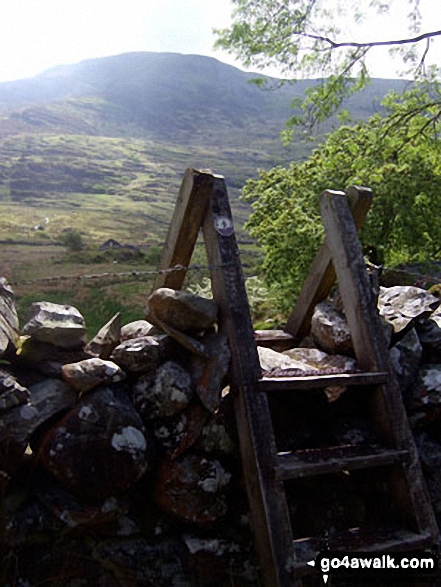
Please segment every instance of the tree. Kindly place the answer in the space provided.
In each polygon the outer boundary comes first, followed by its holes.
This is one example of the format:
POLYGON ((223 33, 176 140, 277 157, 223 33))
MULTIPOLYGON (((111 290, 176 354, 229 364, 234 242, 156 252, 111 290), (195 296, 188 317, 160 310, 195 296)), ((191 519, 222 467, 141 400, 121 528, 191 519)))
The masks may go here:
POLYGON ((291 127, 300 123, 314 124, 327 118, 338 110, 344 98, 361 89, 369 82, 369 71, 368 58, 373 52, 386 48, 399 54, 408 69, 407 73, 415 80, 433 80, 438 72, 436 67, 426 67, 427 57, 433 41, 441 35, 441 30, 422 31, 421 0, 407 0, 408 28, 399 38, 365 39, 361 41, 345 37, 338 26, 343 17, 351 15, 355 24, 379 14, 385 18, 391 7, 398 6, 403 9, 404 0, 399 0, 398 4, 392 0, 371 0, 365 3, 355 0, 231 0, 235 6, 233 26, 219 31, 216 45, 237 55, 246 65, 261 68, 275 65, 282 74, 292 77, 321 78, 321 82, 309 90, 304 99, 296 100, 292 105, 301 107, 302 114, 294 116, 288 121, 291 127))
POLYGON ((81 233, 75 230, 68 230, 60 235, 60 241, 69 251, 76 252, 82 250, 84 245, 83 240, 81 233))
POLYGON ((343 126, 333 132, 312 154, 306 162, 293 164, 288 168, 279 167, 261 172, 259 178, 248 181, 244 189, 244 197, 253 203, 253 210, 248 225, 251 235, 259 240, 264 249, 263 273, 274 294, 279 308, 287 312, 294 302, 324 235, 319 213, 318 198, 323 189, 341 189, 352 184, 369 186, 374 192, 374 203, 360 234, 363 246, 374 251, 381 262, 391 265, 404 261, 424 261, 441 255, 441 224, 438 219, 441 206, 441 145, 432 132, 424 132, 429 118, 419 111, 408 117, 409 110, 417 110, 421 94, 416 90, 410 90, 405 96, 389 98, 386 103, 387 116, 376 115, 366 122, 361 122, 354 126, 343 126))

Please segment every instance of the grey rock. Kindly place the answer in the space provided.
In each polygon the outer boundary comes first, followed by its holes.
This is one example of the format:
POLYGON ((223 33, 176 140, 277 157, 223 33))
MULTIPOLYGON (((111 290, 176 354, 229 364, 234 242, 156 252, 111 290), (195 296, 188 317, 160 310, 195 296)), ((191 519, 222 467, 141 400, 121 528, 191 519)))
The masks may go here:
POLYGON ((287 355, 265 347, 257 347, 258 354, 261 368, 264 372, 274 369, 297 369, 306 372, 307 368, 299 361, 292 359, 287 355))
POLYGON ((101 384, 108 384, 120 382, 126 378, 126 375, 118 365, 111 361, 103 360, 99 358, 91 358, 79 362, 63 365, 62 370, 62 377, 77 393, 81 394, 91 390, 101 384))
POLYGON ((315 343, 328 353, 333 354, 353 354, 351 335, 345 316, 340 312, 329 301, 323 301, 316 306, 311 323, 311 334, 315 343))
POLYGON ((4 471, 8 474, 12 474, 19 466, 26 449, 32 432, 34 428, 36 419, 38 414, 36 408, 29 403, 25 403, 11 408, 2 412, 0 419, 0 471, 4 471))
POLYGON ((17 314, 14 303, 14 295, 12 289, 4 278, 0 277, 0 357, 4 355, 7 351, 15 349, 16 347, 19 336, 19 323, 17 314))
POLYGON ((399 383, 402 393, 406 393, 407 389, 411 386, 417 377, 423 350, 415 328, 411 328, 397 344, 390 349, 390 359, 399 383))
POLYGON ((63 349, 75 349, 84 346, 86 330, 84 318, 77 309, 71 306, 67 305, 54 304, 49 302, 37 302, 31 305, 30 319, 22 330, 22 334, 26 335, 30 335, 37 340, 52 344, 63 349))
POLYGON ((427 292, 426 290, 412 286, 396 286, 389 288, 380 287, 380 293, 378 301, 378 308, 381 316, 394 326, 394 333, 399 333, 413 321, 419 318, 427 317, 437 308, 440 302, 439 299, 427 292))
POLYGON ((157 336, 146 336, 127 340, 123 342, 115 348, 110 358, 125 371, 136 373, 150 372, 155 370, 163 360, 167 358, 170 348, 170 338, 164 335, 157 336))
POLYGON ((155 330, 154 326, 145 320, 138 320, 122 326, 120 334, 121 343, 122 342, 130 339, 137 338, 151 335, 153 330, 155 330))
POLYGON ((54 416, 59 415, 71 409, 75 406, 76 398, 76 394, 68 385, 56 378, 49 378, 29 387, 31 404, 37 411, 36 417, 34 418, 31 430, 33 432, 39 427, 52 420, 54 416))
POLYGON ((211 328, 217 319, 218 309, 216 302, 188 292, 174 290, 169 288, 160 288, 152 293, 149 298, 146 310, 146 319, 154 324, 156 318, 179 331, 196 331, 205 330, 211 328))
POLYGON ((19 384, 17 380, 9 373, 0 369, 0 413, 11 408, 28 403, 30 397, 30 393, 28 389, 19 384))
POLYGON ((133 399, 135 406, 145 421, 146 420, 175 416, 184 410, 193 396, 194 390, 189 373, 180 365, 173 361, 167 361, 160 366, 154 373, 142 376, 137 381, 133 388, 133 399))
POLYGON ((37 370, 41 373, 49 377, 54 377, 61 376, 62 365, 80 361, 91 357, 83 349, 63 349, 48 343, 39 341, 29 336, 22 336, 19 341, 17 353, 17 361, 21 368, 25 368, 31 367, 37 370))
POLYGON ((113 350, 120 342, 121 322, 121 316, 119 312, 109 320, 89 342, 85 347, 85 351, 95 356, 105 360, 109 358, 113 350))
POLYGON ((416 326, 419 338, 424 348, 428 349, 437 353, 441 353, 441 307, 439 307, 425 320, 419 322, 416 326))
POLYGON ((305 366, 308 370, 331 374, 332 373, 349 373, 355 371, 357 368, 357 364, 354 358, 342 355, 332 355, 314 348, 294 348, 283 352, 283 354, 305 366))

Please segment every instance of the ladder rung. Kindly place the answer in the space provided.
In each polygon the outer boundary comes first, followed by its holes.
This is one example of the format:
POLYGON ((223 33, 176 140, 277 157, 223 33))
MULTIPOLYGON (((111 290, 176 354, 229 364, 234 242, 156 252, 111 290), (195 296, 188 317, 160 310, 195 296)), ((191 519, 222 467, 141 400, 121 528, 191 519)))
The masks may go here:
POLYGON ((388 374, 384 372, 376 372, 372 373, 358 373, 323 375, 315 375, 288 377, 263 377, 258 382, 258 389, 263 392, 297 390, 316 389, 325 388, 329 386, 378 385, 385 384, 388 380, 388 374))
MULTIPOLYGON (((430 532, 418 533, 407 530, 381 528, 355 528, 328 536, 328 546, 331 551, 337 550, 353 552, 377 552, 400 551, 419 549, 433 544, 433 538, 430 532)), ((296 561, 294 565, 294 572, 304 574, 310 573, 313 567, 306 565, 308 561, 313 560, 323 548, 319 544, 319 540, 312 538, 294 539, 294 549, 296 561)))
POLYGON ((407 450, 399 449, 382 449, 365 446, 344 445, 335 447, 312 449, 283 453, 278 453, 275 474, 277 480, 285 480, 349 470, 391 465, 404 461, 409 454, 407 450))

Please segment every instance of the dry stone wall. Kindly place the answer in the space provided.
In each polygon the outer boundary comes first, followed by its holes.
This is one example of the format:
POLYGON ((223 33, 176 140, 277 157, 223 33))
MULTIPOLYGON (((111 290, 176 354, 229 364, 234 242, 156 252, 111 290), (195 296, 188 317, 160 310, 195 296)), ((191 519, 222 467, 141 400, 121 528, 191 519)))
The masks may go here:
MULTIPOLYGON (((243 484, 228 375, 230 356, 229 344, 218 323, 218 309, 214 301, 164 288, 149 296, 146 319, 123 325, 117 314, 88 342, 83 318, 76 308, 43 302, 32 305, 28 322, 19 328, 12 291, 5 280, 0 280, 0 483, 2 494, 0 518, 1 585, 31 587, 43 584, 50 587, 259 586, 247 500, 243 484)), ((392 287, 380 289, 379 306, 392 360, 401 388, 437 518, 441 521, 441 312, 438 298, 416 287, 392 287)), ((346 388, 327 387, 315 412, 302 405, 287 411, 286 399, 273 399, 276 440, 281 451, 318 445, 369 444, 375 441, 361 414, 345 417, 346 388)), ((262 370, 268 375, 350 372, 357 371, 344 314, 336 303, 326 300, 315 309, 311 331, 300 347, 279 352, 258 346, 262 370)), ((339 485, 318 488, 313 485, 291 496, 291 513, 300 533, 304 518, 319 534, 345 524, 349 504, 351 518, 364 515, 360 497, 339 485), (308 503, 313 495, 320 495, 319 509, 312 511, 308 503)))

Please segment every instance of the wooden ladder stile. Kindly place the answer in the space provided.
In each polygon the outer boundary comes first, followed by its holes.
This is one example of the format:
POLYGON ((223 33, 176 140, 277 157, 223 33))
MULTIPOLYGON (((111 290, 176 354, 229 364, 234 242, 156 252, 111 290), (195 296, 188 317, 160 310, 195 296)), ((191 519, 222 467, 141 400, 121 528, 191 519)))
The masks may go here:
POLYGON ((398 387, 387 359, 388 354, 357 234, 373 199, 369 189, 352 187, 346 193, 326 191, 321 197, 321 208, 326 237, 286 327, 285 338, 297 343, 308 330, 315 304, 327 297, 337 277, 360 373, 319 376, 274 378, 262 377, 231 211, 224 179, 209 172, 190 169, 185 174, 159 266, 164 272, 158 275, 153 289, 161 287, 181 289, 201 227, 210 269, 213 296, 219 306, 220 326, 228 336, 232 357, 230 375, 245 483, 248 495, 256 547, 259 555, 263 584, 267 587, 301 587, 303 575, 312 572, 300 555, 297 547, 310 539, 295 541, 284 482, 337 472, 379 468, 390 470, 387 478, 404 527, 392 535, 374 537, 348 531, 351 544, 346 544, 344 535, 336 537, 334 547, 363 550, 413 549, 430 545, 437 541, 437 528, 423 479, 419 462, 398 387), (346 385, 355 390, 359 388, 371 390, 372 419, 379 434, 384 441, 384 447, 345 446, 280 453, 277 446, 269 398, 273 392, 292 394, 325 388, 330 385, 346 385))

